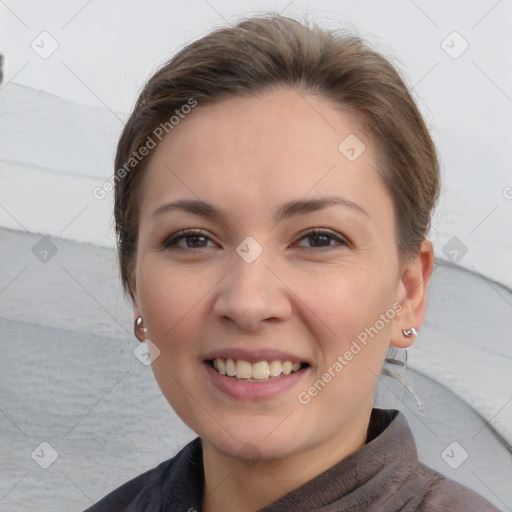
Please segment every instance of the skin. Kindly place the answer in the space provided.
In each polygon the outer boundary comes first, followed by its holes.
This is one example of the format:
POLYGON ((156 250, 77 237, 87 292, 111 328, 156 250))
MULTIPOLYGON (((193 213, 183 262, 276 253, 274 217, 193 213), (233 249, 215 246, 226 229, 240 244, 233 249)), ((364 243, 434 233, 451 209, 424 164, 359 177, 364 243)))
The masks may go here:
POLYGON ((399 259, 391 198, 378 176, 374 143, 361 127, 357 117, 316 96, 279 88, 255 96, 230 98, 206 107, 198 106, 154 149, 142 186, 138 248, 133 282, 134 314, 143 316, 147 336, 161 352, 151 365, 162 392, 181 419, 202 438, 205 476, 204 511, 257 511, 331 467, 364 444, 377 381, 389 345, 405 348, 415 341, 402 335, 402 329, 421 326, 425 313, 427 286, 434 262, 432 244, 425 239, 417 255, 404 263, 399 259), (204 370, 201 354, 224 347, 248 349, 274 348, 298 355, 312 366, 296 386, 267 401, 236 400, 215 389, 204 370), (356 336, 397 303, 402 309, 306 406, 296 397, 315 383, 350 346, 356 336), (286 218, 276 223, 273 213, 284 202, 335 195, 343 197, 366 211, 336 205, 286 218), (227 216, 221 220, 174 209, 152 217, 159 205, 180 199, 203 200, 225 210, 227 216), (352 163, 337 148, 349 134, 355 134, 367 147, 352 163), (248 235, 254 238, 264 251, 253 263, 246 263, 235 250, 248 235), (164 246, 166 239, 183 229, 202 229, 202 235, 181 239, 177 245, 164 246), (248 442, 256 447, 257 461, 249 465, 241 459, 240 451, 248 442), (307 237, 308 229, 327 228, 334 237, 307 237))

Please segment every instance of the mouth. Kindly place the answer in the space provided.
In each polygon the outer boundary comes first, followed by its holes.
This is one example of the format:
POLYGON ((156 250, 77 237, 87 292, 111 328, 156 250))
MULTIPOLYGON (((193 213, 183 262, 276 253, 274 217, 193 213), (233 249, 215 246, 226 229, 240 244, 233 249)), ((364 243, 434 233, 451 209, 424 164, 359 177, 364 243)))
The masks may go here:
POLYGON ((302 371, 310 367, 309 363, 285 360, 263 360, 255 362, 251 362, 243 359, 219 358, 214 359, 207 359, 205 362, 219 374, 229 378, 235 381, 250 383, 265 383, 281 379, 285 377, 302 371))

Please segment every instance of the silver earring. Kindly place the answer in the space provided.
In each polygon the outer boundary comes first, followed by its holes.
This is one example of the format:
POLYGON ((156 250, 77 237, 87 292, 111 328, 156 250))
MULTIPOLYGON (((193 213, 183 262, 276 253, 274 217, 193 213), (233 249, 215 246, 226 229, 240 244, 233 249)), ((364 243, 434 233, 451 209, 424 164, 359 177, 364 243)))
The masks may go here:
POLYGON ((145 327, 140 327, 141 323, 142 325, 143 320, 142 316, 138 316, 136 319, 135 323, 136 327, 139 327, 143 333, 145 333, 147 332, 147 328, 145 327))
POLYGON ((418 332, 414 327, 411 328, 402 330, 402 332, 405 337, 409 337, 416 336, 418 332))

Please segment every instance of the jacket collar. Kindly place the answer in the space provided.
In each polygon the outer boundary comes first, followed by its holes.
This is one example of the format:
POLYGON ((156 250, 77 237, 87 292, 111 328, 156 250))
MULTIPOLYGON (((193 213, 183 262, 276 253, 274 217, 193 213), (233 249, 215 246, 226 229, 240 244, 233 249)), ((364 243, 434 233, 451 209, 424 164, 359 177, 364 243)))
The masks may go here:
MULTIPOLYGON (((366 444, 355 452, 305 484, 287 494, 260 512, 279 512, 303 510, 313 510, 325 512, 344 511, 367 507, 365 510, 379 510, 379 504, 400 499, 397 494, 393 499, 394 492, 403 485, 413 472, 417 471, 419 464, 416 447, 412 434, 403 413, 395 410, 373 409, 370 418, 366 444)), ((204 485, 201 439, 197 437, 183 449, 175 458, 174 463, 162 474, 153 491, 153 507, 149 507, 145 510, 163 511, 186 510, 200 512, 204 485)), ((400 509, 400 504, 395 503, 396 510, 400 509)))

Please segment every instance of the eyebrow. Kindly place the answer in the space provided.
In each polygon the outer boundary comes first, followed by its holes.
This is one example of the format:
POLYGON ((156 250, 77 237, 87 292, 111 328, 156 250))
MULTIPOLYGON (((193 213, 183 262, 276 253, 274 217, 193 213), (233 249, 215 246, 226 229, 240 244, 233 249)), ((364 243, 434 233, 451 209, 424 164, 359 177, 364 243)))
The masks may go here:
MULTIPOLYGON (((274 221, 278 222, 291 217, 316 211, 333 206, 340 206, 351 209, 353 211, 370 217, 365 209, 353 202, 344 198, 336 196, 317 197, 315 198, 294 200, 281 205, 276 211, 274 221)), ((202 200, 181 199, 176 201, 167 203, 160 206, 151 214, 152 218, 169 211, 178 210, 218 220, 226 219, 228 215, 226 211, 202 200)))

